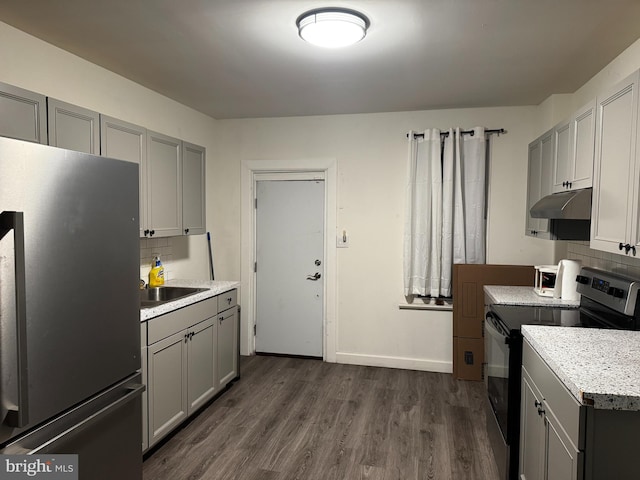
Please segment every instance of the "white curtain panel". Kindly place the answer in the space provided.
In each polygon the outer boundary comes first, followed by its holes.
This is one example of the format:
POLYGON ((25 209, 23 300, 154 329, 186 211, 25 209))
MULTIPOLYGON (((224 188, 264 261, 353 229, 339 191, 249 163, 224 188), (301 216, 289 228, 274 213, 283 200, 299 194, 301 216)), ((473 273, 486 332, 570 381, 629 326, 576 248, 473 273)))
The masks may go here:
POLYGON ((405 229, 404 242, 404 295, 424 295, 439 296, 440 286, 442 217, 442 175, 440 133, 438 129, 425 130, 423 138, 414 138, 414 132, 409 132, 409 147, 408 180, 406 187, 405 229))
POLYGON ((457 263, 485 263, 485 197, 486 143, 484 127, 475 127, 473 135, 460 135, 461 128, 450 129, 442 143, 439 129, 425 130, 423 138, 414 138, 414 132, 409 132, 409 160, 406 202, 404 244, 404 295, 452 296, 452 264, 457 263))

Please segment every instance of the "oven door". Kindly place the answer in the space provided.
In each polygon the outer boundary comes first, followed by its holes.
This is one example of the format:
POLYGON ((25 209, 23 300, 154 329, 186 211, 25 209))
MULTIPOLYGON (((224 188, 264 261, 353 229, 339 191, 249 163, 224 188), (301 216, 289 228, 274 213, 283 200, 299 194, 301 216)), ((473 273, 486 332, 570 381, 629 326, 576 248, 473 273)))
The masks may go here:
POLYGON ((487 401, 486 422, 490 443, 499 472, 501 480, 511 478, 510 471, 512 469, 512 445, 508 433, 509 401, 510 345, 511 339, 506 329, 499 321, 493 312, 489 311, 486 315, 484 325, 485 361, 485 382, 487 390, 487 401))

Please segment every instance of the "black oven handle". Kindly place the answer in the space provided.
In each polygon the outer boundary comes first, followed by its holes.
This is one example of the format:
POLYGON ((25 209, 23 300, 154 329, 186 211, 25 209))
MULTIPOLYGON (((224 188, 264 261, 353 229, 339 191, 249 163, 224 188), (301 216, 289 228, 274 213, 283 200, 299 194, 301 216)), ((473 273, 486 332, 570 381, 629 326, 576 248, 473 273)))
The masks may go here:
POLYGON ((485 317, 485 328, 492 336, 500 338, 500 337, 504 338, 504 343, 509 345, 509 335, 505 328, 501 325, 497 316, 493 312, 489 311, 485 317))

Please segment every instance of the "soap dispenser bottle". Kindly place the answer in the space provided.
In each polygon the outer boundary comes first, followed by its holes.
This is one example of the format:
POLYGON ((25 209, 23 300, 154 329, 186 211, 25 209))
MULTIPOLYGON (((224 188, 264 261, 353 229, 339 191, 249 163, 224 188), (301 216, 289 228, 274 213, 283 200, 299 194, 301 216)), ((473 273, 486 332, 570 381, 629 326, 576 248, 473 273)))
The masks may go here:
POLYGON ((159 256, 155 256, 152 263, 152 267, 149 276, 149 287, 158 287, 164 285, 164 267, 163 267, 159 256))

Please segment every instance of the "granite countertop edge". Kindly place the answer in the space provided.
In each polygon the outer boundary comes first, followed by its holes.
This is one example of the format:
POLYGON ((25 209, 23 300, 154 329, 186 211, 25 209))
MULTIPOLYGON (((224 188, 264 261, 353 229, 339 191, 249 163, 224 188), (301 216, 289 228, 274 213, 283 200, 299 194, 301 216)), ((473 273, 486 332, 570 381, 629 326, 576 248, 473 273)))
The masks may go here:
POLYGON ((240 281, 198 280, 176 279, 165 282, 166 286, 190 287, 195 288, 204 288, 209 289, 186 297, 162 304, 156 307, 140 309, 140 321, 143 322, 162 315, 210 298, 240 287, 240 281))
POLYGON ((571 327, 523 325, 522 330, 524 336, 549 367, 580 404, 593 407, 594 409, 613 410, 640 411, 640 381, 634 353, 640 345, 640 332, 571 327), (630 340, 631 345, 623 349, 609 349, 613 344, 620 344, 621 339, 630 340))
POLYGON ((533 286, 513 286, 491 285, 484 285, 484 291, 490 304, 522 306, 536 306, 549 307, 572 308, 578 308, 581 300, 571 300, 537 295, 533 290, 533 286))

